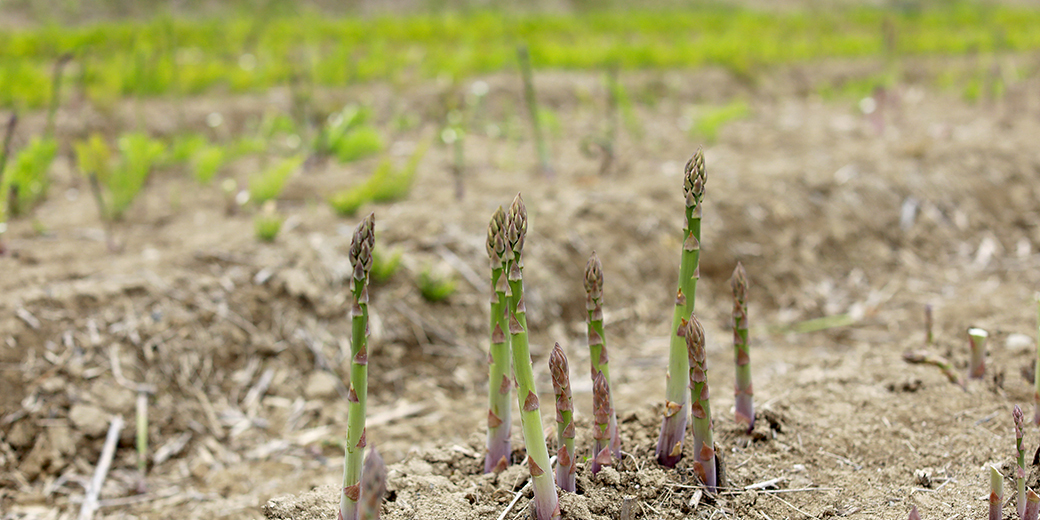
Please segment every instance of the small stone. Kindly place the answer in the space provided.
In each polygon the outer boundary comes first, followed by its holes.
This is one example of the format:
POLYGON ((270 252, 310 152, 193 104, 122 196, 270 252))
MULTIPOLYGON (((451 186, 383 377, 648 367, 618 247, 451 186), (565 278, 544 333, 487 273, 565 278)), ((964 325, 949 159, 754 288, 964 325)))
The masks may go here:
POLYGON ((1019 333, 1011 333, 1006 340, 1006 348, 1013 351, 1026 350, 1031 350, 1034 345, 1033 339, 1027 335, 1019 333))
POLYGON ((304 394, 307 399, 324 399, 336 395, 336 380, 335 376, 325 371, 319 371, 311 373, 306 383, 304 390, 304 394))
POLYGON ((62 391, 65 387, 65 382, 63 378, 54 376, 43 380, 40 385, 40 390, 45 393, 54 394, 62 391))
POLYGON ((84 404, 76 404, 69 410, 69 418, 76 429, 88 437, 99 437, 105 434, 108 427, 109 415, 96 406, 84 404))

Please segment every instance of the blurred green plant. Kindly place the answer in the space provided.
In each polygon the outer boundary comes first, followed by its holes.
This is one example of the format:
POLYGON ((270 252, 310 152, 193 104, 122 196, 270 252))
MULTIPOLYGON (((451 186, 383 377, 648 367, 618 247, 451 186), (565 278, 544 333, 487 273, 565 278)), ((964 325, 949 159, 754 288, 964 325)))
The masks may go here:
POLYGON ((166 153, 166 147, 163 142, 153 139, 142 133, 133 133, 120 136, 117 140, 118 160, 113 160, 112 150, 100 135, 94 133, 89 139, 74 142, 73 146, 76 153, 78 170, 94 182, 100 191, 96 195, 98 199, 99 210, 105 220, 121 220, 143 187, 150 174, 166 153))
POLYGON ((261 211, 256 214, 254 218, 254 228, 257 239, 264 242, 273 242, 281 230, 285 218, 278 212, 274 200, 269 200, 264 205, 261 211))
POLYGON ((413 184, 417 168, 428 147, 428 142, 423 142, 415 151, 404 167, 400 169, 395 169, 392 160, 388 157, 383 159, 377 167, 374 173, 359 185, 334 193, 328 200, 335 212, 342 216, 354 216, 364 204, 371 202, 389 202, 401 199, 408 194, 413 184))
POLYGON ((717 139, 719 130, 727 124, 733 121, 747 117, 750 112, 748 105, 745 102, 739 101, 733 101, 723 106, 708 109, 698 117, 691 129, 691 134, 697 137, 703 138, 707 143, 714 143, 717 139))
POLYGON ((50 184, 48 173, 58 148, 57 141, 52 138, 38 137, 31 140, 23 149, 13 156, 13 160, 6 164, 0 180, 0 192, 3 196, 5 210, 4 215, 8 217, 17 217, 29 211, 45 197, 50 184))
POLYGON ((431 302, 439 302, 443 301, 449 297, 456 291, 457 285, 456 281, 450 276, 437 273, 431 267, 427 267, 420 272, 417 280, 417 284, 424 299, 431 302))
POLYGON ((190 159, 191 166, 194 177, 199 183, 204 185, 209 184, 227 160, 226 153, 224 148, 216 145, 205 145, 194 152, 190 159))
POLYGON ((330 116, 327 123, 320 131, 314 146, 315 153, 320 156, 334 156, 342 163, 348 163, 377 153, 383 149, 383 142, 377 130, 373 127, 367 124, 371 112, 353 105, 349 105, 341 111, 330 116))
POLYGON ((377 246, 373 251, 373 263, 370 274, 374 283, 386 283, 399 269, 403 252, 400 248, 396 248, 388 253, 381 247, 377 246))
POLYGON ((284 159, 249 180, 249 198, 257 204, 262 204, 267 201, 277 199, 281 194, 288 180, 303 164, 305 157, 301 154, 284 159))

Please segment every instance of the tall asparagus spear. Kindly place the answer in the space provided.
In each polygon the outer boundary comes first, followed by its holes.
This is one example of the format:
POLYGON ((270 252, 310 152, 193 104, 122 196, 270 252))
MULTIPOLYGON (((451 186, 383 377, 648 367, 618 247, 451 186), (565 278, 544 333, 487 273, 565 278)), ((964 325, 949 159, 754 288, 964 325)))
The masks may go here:
POLYGON ((1040 292, 1036 296, 1038 316, 1037 356, 1034 368, 1034 424, 1040 425, 1040 292))
POLYGON ((699 321, 693 313, 685 326, 684 334, 687 344, 690 367, 689 378, 692 403, 691 409, 694 437, 694 470, 709 492, 715 493, 717 482, 712 420, 708 388, 704 331, 699 321))
POLYGON ((534 485, 534 504, 537 520, 558 519, 560 515, 557 492, 551 473, 548 451, 542 431, 542 425, 528 341, 528 331, 524 298, 522 271, 523 267, 522 252, 527 230, 527 212, 519 193, 511 205, 507 220, 508 285, 510 290, 508 302, 510 340, 514 374, 517 384, 522 429, 526 446, 530 471, 534 485))
POLYGON ((556 477, 556 484, 564 491, 575 492, 576 467, 574 456, 574 450, 575 428, 573 422, 573 408, 571 388, 569 380, 569 367, 567 359, 560 345, 556 343, 549 359, 549 364, 556 400, 556 414, 558 447, 556 477))
POLYGON ((507 283, 504 273, 507 252, 506 239, 506 215, 501 205, 492 217, 488 227, 487 250, 490 259, 491 273, 490 328, 488 434, 484 472, 500 472, 508 466, 511 452, 510 440, 511 420, 511 407, 510 402, 512 383, 509 377, 510 365, 508 336, 503 332, 507 324, 505 320, 507 283))
POLYGON ((1024 515, 1026 506, 1026 485, 1025 481, 1026 475, 1024 464, 1025 464, 1023 441, 1024 431, 1024 415, 1020 407, 1016 404, 1013 409, 1013 417, 1015 428, 1017 456, 1017 464, 1015 474, 1017 489, 1017 511, 1020 519, 1024 515))
POLYGON ((736 378, 735 387, 735 409, 736 423, 746 425, 748 433, 753 430, 755 420, 748 340, 748 285, 746 272, 739 261, 731 279, 734 300, 733 315, 734 345, 736 378))
POLYGON ((361 503, 359 520, 379 520, 381 510, 381 506, 386 490, 387 469, 383 460, 374 447, 365 461, 363 469, 361 503))
POLYGON ((368 214, 356 228, 348 255, 353 268, 351 283, 352 306, 351 369, 348 396, 348 419, 343 493, 340 503, 339 520, 358 520, 358 502, 361 490, 360 484, 366 441, 365 419, 367 395, 367 362, 368 358, 367 341, 369 332, 368 323, 368 279, 372 264, 372 252, 374 245, 374 214, 368 214))
POLYGON ((968 329, 971 356, 970 359, 969 378, 974 379, 979 379, 983 378, 985 370, 985 362, 984 364, 986 342, 988 334, 984 329, 972 327, 968 329))
POLYGON ((594 429, 594 442, 593 457, 591 463, 591 470, 594 475, 600 471, 601 467, 613 464, 609 447, 610 439, 610 418, 613 412, 611 404, 610 390, 603 372, 596 372, 593 379, 594 429))
POLYGON ((670 335, 670 347, 665 409, 661 430, 655 454, 659 463, 667 467, 673 467, 681 457, 683 440, 688 413, 687 398, 687 373, 689 369, 685 342, 680 334, 680 326, 683 320, 694 311, 696 285, 699 278, 700 230, 704 187, 706 180, 703 153, 699 149, 685 166, 684 189, 686 207, 683 250, 681 256, 680 274, 670 335))
POLYGON ((587 295, 586 306, 588 314, 587 321, 587 329, 588 345, 590 349, 591 373, 594 380, 597 372, 603 372, 610 397, 610 416, 609 420, 610 440, 610 449, 614 457, 620 459, 621 455, 620 438, 618 433, 616 412, 614 408, 610 389, 609 358, 605 344, 602 303, 603 299, 603 276, 602 265, 594 251, 586 264, 584 283, 587 295))
POLYGON ((1003 477, 995 468, 991 466, 990 478, 991 480, 991 492, 989 498, 989 520, 1002 520, 1001 509, 1003 502, 1003 477))

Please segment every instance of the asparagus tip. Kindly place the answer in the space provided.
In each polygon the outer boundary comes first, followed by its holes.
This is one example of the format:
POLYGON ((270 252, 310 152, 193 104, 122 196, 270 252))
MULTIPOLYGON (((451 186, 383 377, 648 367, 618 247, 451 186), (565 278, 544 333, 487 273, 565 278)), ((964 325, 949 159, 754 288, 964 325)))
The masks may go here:
POLYGON ((686 201, 686 207, 692 207, 697 206, 703 198, 706 176, 703 152, 702 148, 698 148, 696 152, 687 163, 684 170, 684 190, 686 201))

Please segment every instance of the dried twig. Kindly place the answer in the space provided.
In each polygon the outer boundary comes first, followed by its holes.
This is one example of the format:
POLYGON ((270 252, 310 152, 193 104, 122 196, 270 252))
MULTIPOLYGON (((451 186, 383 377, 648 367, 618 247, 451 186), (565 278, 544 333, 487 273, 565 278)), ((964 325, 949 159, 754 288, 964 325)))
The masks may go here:
POLYGON ((100 457, 94 474, 89 484, 83 504, 78 517, 79 520, 90 520, 99 506, 98 498, 100 493, 113 459, 120 432, 124 424, 122 416, 116 415, 112 419, 100 457))

